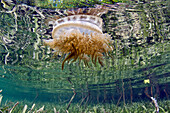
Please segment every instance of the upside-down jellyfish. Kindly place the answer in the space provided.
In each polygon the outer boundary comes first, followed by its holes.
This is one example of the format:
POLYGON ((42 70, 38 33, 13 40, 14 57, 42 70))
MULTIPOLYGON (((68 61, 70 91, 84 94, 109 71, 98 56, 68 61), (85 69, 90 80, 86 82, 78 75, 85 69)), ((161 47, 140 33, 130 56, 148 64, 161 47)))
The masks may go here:
POLYGON ((72 10, 67 10, 66 12, 67 16, 65 17, 60 18, 59 16, 55 16, 54 18, 49 19, 48 24, 52 24, 53 25, 52 36, 53 39, 47 40, 43 40, 45 44, 49 46, 56 52, 53 53, 57 54, 61 53, 67 55, 65 59, 63 60, 62 65, 62 71, 64 68, 64 63, 67 61, 71 60, 76 61, 77 59, 82 60, 83 60, 85 65, 87 65, 91 58, 91 60, 95 65, 97 61, 99 62, 102 67, 103 65, 103 53, 107 54, 108 52, 112 50, 111 42, 111 38, 108 34, 104 34, 102 31, 102 27, 103 21, 101 17, 100 17, 102 14, 107 12, 107 8, 106 8, 102 6, 101 7, 95 8, 80 8, 72 10))

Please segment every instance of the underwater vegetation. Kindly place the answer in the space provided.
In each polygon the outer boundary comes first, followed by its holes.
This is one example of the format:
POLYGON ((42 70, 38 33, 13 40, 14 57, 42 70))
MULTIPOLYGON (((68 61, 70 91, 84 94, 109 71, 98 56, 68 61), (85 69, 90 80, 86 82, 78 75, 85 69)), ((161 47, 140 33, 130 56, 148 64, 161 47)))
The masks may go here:
MULTIPOLYGON (((29 110, 27 105, 26 104, 23 108, 23 105, 18 105, 21 103, 19 102, 15 102, 17 103, 12 102, 8 101, 10 102, 6 101, 5 104, 3 104, 1 103, 3 98, 4 97, 0 94, 0 113, 26 113, 27 110, 27 113, 39 113, 43 111, 44 110, 44 106, 40 107, 42 108, 37 109, 36 110, 35 105, 34 103, 30 109, 29 110)), ((1 94, 2 90, 0 90, 0 92, 1 94)))
MULTIPOLYGON (((169 98, 168 88, 163 88, 164 93, 160 95, 161 86, 169 83, 168 77, 169 71, 168 64, 169 48, 169 42, 165 42, 167 32, 169 31, 164 32, 162 24, 164 19, 155 16, 153 12, 158 12, 151 8, 154 4, 150 3, 146 4, 141 3, 141 7, 134 10, 121 9, 118 11, 108 13, 106 18, 102 17, 106 24, 105 26, 101 26, 106 30, 101 29, 100 17, 91 13, 90 8, 69 10, 65 16, 53 16, 59 12, 53 10, 41 9, 24 5, 19 5, 8 11, 0 13, 2 26, 1 30, 1 64, 10 64, 13 66, 6 65, 2 65, 0 77, 4 80, 8 79, 20 85, 22 83, 36 83, 31 87, 46 89, 55 88, 51 90, 62 89, 70 89, 70 85, 66 84, 66 78, 70 77, 74 85, 71 89, 75 88, 72 93, 77 94, 74 100, 71 98, 70 103, 72 103, 67 112, 78 112, 82 113, 87 112, 100 113, 111 112, 115 113, 126 112, 162 112, 169 113, 169 101, 160 100, 159 96, 165 97, 169 98), (59 64, 57 60, 49 62, 50 55, 53 55, 48 47, 47 49, 41 42, 41 39, 49 39, 43 41, 54 50, 54 54, 64 56, 65 58, 62 62, 62 69, 64 69, 65 62, 83 61, 87 67, 90 60, 96 66, 98 62, 102 66, 106 63, 107 68, 98 68, 99 70, 94 66, 95 70, 84 70, 84 65, 77 66, 77 63, 71 63, 63 72, 57 70, 61 64, 59 64), (51 40, 39 31, 43 31, 43 24, 44 17, 51 17, 48 24, 53 24, 52 38, 51 40), (136 93, 136 89, 141 89, 146 87, 145 93, 147 97, 146 102, 142 97, 142 102, 136 103, 136 97, 140 97, 136 93), (86 106, 81 106, 74 103, 75 99, 79 94, 83 97, 79 99, 86 106), (98 102, 97 97, 100 97, 101 95, 103 100, 99 100, 99 104, 94 106, 90 104, 90 101, 94 101, 98 102), (101 101, 112 101, 116 98, 117 105, 111 104, 113 103, 100 104, 101 101), (79 23, 85 23, 86 22, 91 25, 95 24, 95 29, 90 26, 86 27, 79 23), (111 51, 114 59, 103 58, 111 51), (147 6, 146 11, 141 12, 142 6, 147 6), (111 37, 114 38, 114 48, 113 52, 111 37), (82 15, 81 11, 88 12, 87 15, 82 15), (151 93, 147 93, 148 89, 147 87, 151 87, 151 93), (82 95, 80 94, 80 86, 84 92, 82 95), (115 98, 109 99, 109 93, 112 97, 116 96, 115 98), (121 83, 113 82, 120 79, 121 83), (131 102, 130 106, 128 103, 127 97, 131 102), (127 101, 122 104, 121 100, 125 100, 127 101), (124 73, 128 70, 132 71, 129 73, 124 73), (67 25, 73 22, 72 26, 67 25), (163 55, 161 54, 167 52, 168 54, 163 55), (156 95, 152 95, 155 90, 156 95), (109 33, 111 36, 103 33, 109 33), (158 32, 161 27, 162 31, 158 32), (144 17, 151 13, 148 17, 144 17), (127 24, 121 24, 127 22, 127 24), (92 90, 97 88, 98 90, 92 90), (125 14, 125 16, 120 16, 125 14)), ((28 111, 36 112, 40 109, 43 112, 65 112, 68 105, 58 106, 57 102, 51 107, 47 105, 35 106, 35 104, 31 104, 14 102, 5 102, 8 104, 1 104, 0 109, 3 112, 30 112, 28 111)), ((69 93, 61 93, 62 97, 66 96, 70 99, 69 93)), ((139 93, 143 94, 143 90, 139 91, 139 93)), ((98 11, 96 14, 101 14, 98 11)), ((24 84, 27 88, 29 86, 24 84)), ((160 15, 156 13, 156 16, 160 15)), ((2 95, 0 98, 2 101, 2 95)))
MULTIPOLYGON (((151 113, 149 112, 155 113, 155 112, 157 113, 154 107, 154 104, 150 103, 152 102, 145 101, 141 101, 143 102, 134 102, 131 104, 126 104, 124 107, 115 105, 116 104, 102 104, 94 105, 80 106, 76 104, 74 104, 72 105, 69 110, 65 110, 66 106, 64 105, 58 105, 56 104, 52 105, 48 103, 45 104, 47 105, 38 105, 38 107, 35 103, 31 105, 30 106, 30 107, 22 102, 15 102, 17 103, 11 102, 7 102, 4 104, 0 103, 0 109, 0 113, 66 113, 64 112, 71 113, 127 113, 131 112, 136 113, 151 113), (42 107, 39 107, 40 106, 42 107)), ((163 113, 169 113, 170 111, 170 101, 168 100, 163 100, 158 102, 160 111, 158 112, 163 113)), ((0 101, 1 103, 2 97, 2 95, 0 95, 0 101)))
MULTIPOLYGON (((23 100, 15 102, 13 102, 6 100, 6 103, 2 102, 3 98, 2 93, 1 95, 2 90, 0 90, 0 113, 66 113, 64 112, 71 113, 130 113, 128 112, 137 113, 151 113, 149 112, 156 113, 169 113, 170 109, 170 103, 168 95, 167 94, 167 99, 161 99, 156 100, 156 98, 160 98, 155 94, 154 93, 153 95, 152 86, 150 91, 149 92, 148 87, 146 87, 144 93, 145 91, 145 95, 149 97, 150 99, 151 100, 143 98, 142 100, 139 100, 136 98, 133 99, 133 103, 131 100, 131 102, 126 100, 126 104, 122 101, 120 101, 123 95, 121 95, 116 105, 114 102, 114 100, 111 100, 113 101, 109 103, 105 102, 100 102, 97 104, 89 102, 87 101, 90 101, 89 95, 77 103, 78 102, 72 102, 72 104, 70 107, 71 102, 73 99, 75 95, 71 98, 69 103, 67 103, 67 101, 62 100, 62 104, 59 102, 39 102, 23 100)), ((72 87, 74 93, 76 94, 75 91, 76 90, 72 87)), ((73 85, 71 81, 69 80, 67 81, 71 82, 69 83, 73 85)), ((105 95, 105 91, 104 94, 102 95, 105 95)))

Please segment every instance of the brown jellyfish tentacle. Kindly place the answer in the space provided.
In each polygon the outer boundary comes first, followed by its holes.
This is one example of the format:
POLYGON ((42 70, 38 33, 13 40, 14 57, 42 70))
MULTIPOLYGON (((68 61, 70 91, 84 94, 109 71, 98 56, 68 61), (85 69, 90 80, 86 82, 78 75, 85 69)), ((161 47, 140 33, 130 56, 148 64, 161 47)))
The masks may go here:
POLYGON ((75 62, 79 56, 78 57, 78 52, 75 47, 73 43, 72 42, 72 46, 75 53, 74 58, 75 59, 71 62, 75 62))
POLYGON ((96 62, 94 60, 95 55, 96 51, 94 51, 91 56, 92 63, 96 66, 96 62))
POLYGON ((75 56, 75 52, 71 52, 64 60, 62 63, 62 71, 64 68, 64 63, 68 60, 75 56))
POLYGON ((68 16, 76 14, 75 13, 73 9, 68 10, 66 11, 67 15, 68 16))
POLYGON ((74 59, 72 62, 76 61, 79 56, 79 52, 76 48, 76 47, 78 44, 78 40, 75 35, 76 34, 74 34, 70 35, 70 36, 66 42, 64 43, 67 44, 71 43, 72 49, 71 53, 66 57, 62 64, 62 68, 63 70, 64 66, 65 61, 72 59, 74 59), (69 40, 70 39, 72 40, 69 40))
POLYGON ((94 59, 95 57, 94 61, 95 65, 97 61, 97 54, 95 54, 94 59))
POLYGON ((94 8, 89 8, 89 13, 88 11, 89 15, 94 15, 95 16, 96 9, 94 8))
POLYGON ((102 60, 104 59, 102 57, 98 57, 98 61, 103 68, 104 66, 104 64, 102 60))
POLYGON ((79 14, 83 14, 84 9, 82 8, 78 8, 77 14, 78 13, 79 14))
POLYGON ((102 67, 104 66, 103 59, 103 54, 102 53, 98 53, 98 61, 102 67))

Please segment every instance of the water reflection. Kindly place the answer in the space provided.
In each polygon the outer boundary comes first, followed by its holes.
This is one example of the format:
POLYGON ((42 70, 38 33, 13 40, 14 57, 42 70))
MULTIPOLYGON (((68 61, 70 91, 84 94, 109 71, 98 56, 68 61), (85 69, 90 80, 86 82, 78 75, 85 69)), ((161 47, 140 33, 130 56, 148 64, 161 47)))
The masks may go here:
MULTIPOLYGON (((15 13, 7 13, 3 11, 0 14, 1 19, 0 36, 0 57, 1 61, 0 72, 0 89, 3 89, 3 96, 7 95, 14 100, 23 99, 29 100, 32 102, 42 101, 43 102, 52 102, 62 104, 67 104, 73 95, 75 90, 76 94, 73 102, 78 103, 82 105, 102 103, 113 103, 118 105, 122 102, 126 103, 130 103, 143 100, 148 99, 148 95, 161 99, 168 99, 169 97, 168 87, 169 83, 170 67, 169 54, 170 49, 168 27, 167 7, 166 2, 152 1, 144 3, 128 4, 116 4, 117 10, 113 10, 102 16, 104 23, 103 30, 111 35, 114 42, 114 51, 110 53, 111 58, 106 56, 104 59, 105 66, 101 68, 98 64, 95 66, 91 63, 89 68, 84 66, 83 63, 76 62, 72 64, 66 64, 65 70, 61 71, 61 61, 60 57, 54 58, 52 56, 51 50, 42 44, 41 39, 50 37, 49 33, 51 28, 47 28, 44 24, 44 20, 41 15, 34 10, 35 9, 27 6, 22 6, 15 11, 15 13), (144 83, 145 79, 149 82, 144 83), (15 17, 17 14, 17 20, 15 17)), ((43 15, 49 17, 55 13, 59 14, 53 10, 45 9, 40 9, 43 15)))

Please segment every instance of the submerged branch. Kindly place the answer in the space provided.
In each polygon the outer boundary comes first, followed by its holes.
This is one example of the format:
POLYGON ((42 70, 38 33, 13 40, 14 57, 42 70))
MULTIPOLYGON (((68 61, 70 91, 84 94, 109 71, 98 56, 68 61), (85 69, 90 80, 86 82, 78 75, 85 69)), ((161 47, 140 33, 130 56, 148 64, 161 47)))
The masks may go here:
POLYGON ((69 77, 67 78, 69 79, 67 79, 70 84, 72 85, 73 93, 74 93, 69 102, 68 107, 67 105, 66 112, 67 112, 71 104, 71 103, 73 100, 76 94, 74 87, 69 77))

